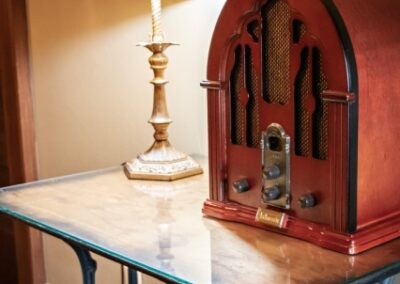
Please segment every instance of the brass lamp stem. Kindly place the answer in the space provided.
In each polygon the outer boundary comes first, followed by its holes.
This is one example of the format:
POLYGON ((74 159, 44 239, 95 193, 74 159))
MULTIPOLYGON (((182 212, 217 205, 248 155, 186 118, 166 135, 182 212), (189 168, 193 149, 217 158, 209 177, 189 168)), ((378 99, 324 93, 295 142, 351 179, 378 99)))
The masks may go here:
POLYGON ((153 144, 145 153, 141 154, 135 159, 125 164, 125 171, 128 177, 134 179, 165 180, 173 180, 202 173, 200 166, 190 157, 172 147, 168 139, 168 134, 167 130, 169 125, 172 121, 169 116, 167 108, 165 86, 168 82, 164 77, 164 71, 167 67, 168 59, 163 52, 170 46, 176 44, 160 41, 150 41, 152 42, 138 44, 147 48, 153 53, 149 60, 150 65, 154 73, 154 77, 150 82, 154 87, 153 109, 151 117, 148 122, 151 123, 155 130, 154 137, 155 140, 153 144))
POLYGON ((154 89, 153 110, 152 115, 149 121, 153 126, 155 130, 154 137, 157 142, 167 141, 168 137, 167 129, 169 125, 172 121, 169 117, 166 101, 165 88, 165 84, 169 83, 164 78, 164 72, 167 67, 168 59, 162 51, 168 47, 162 47, 162 43, 154 43, 149 49, 153 51, 153 55, 149 58, 149 62, 152 69, 154 73, 154 79, 150 82, 154 85, 154 89))

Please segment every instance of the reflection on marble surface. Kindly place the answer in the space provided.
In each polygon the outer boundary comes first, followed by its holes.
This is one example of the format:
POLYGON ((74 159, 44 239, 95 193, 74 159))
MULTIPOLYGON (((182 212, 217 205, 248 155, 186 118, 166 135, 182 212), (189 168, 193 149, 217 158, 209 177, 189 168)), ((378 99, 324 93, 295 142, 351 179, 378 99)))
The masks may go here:
POLYGON ((87 174, 8 188, 0 194, 0 210, 26 220, 54 234, 81 242, 93 249, 132 265, 140 270, 150 272, 165 280, 180 282, 210 283, 337 283, 360 276, 394 262, 398 262, 400 258, 400 241, 396 240, 358 256, 348 256, 329 251, 299 240, 264 231, 240 224, 219 221, 203 217, 201 213, 202 204, 208 195, 208 185, 207 172, 202 175, 172 182, 137 181, 126 179, 122 167, 91 174, 87 174))

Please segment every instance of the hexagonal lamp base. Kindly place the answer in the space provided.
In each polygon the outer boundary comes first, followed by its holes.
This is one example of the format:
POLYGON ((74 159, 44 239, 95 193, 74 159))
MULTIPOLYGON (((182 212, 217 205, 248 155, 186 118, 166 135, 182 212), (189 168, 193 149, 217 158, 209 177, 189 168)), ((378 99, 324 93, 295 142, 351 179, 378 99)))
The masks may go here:
POLYGON ((128 178, 133 179, 148 180, 171 181, 195 175, 203 173, 202 169, 197 162, 190 157, 186 156, 180 159, 171 161, 145 161, 139 156, 131 161, 125 163, 124 168, 126 174, 128 178))

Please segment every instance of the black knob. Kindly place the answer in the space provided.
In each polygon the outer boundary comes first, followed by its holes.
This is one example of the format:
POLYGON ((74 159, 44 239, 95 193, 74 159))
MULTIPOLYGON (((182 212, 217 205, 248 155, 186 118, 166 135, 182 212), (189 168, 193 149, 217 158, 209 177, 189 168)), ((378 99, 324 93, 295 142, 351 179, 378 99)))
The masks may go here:
POLYGON ((271 186, 273 187, 265 188, 264 188, 262 197, 264 201, 270 201, 275 200, 279 198, 281 194, 281 192, 278 186, 271 186))
POLYGON ((299 198, 299 204, 301 208, 310 208, 315 206, 316 204, 316 200, 313 194, 305 194, 299 198))
POLYGON ((267 168, 264 172, 266 178, 271 179, 275 179, 279 177, 281 173, 280 168, 276 165, 272 165, 272 166, 267 168))
POLYGON ((250 188, 249 184, 247 179, 242 179, 238 180, 233 183, 233 187, 236 193, 242 193, 248 191, 250 188))

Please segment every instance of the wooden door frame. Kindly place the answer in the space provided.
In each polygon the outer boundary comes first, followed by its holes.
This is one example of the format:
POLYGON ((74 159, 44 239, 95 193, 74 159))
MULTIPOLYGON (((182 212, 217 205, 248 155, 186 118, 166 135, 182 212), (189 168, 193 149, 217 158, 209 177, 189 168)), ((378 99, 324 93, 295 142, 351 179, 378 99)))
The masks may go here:
MULTIPOLYGON (((32 96, 30 79, 29 36, 26 4, 25 0, 0 0, 0 98, 3 104, 2 114, 4 118, 4 125, 6 141, 6 156, 8 172, 8 180, 9 184, 21 183, 37 179, 36 154, 32 96)), ((26 283, 41 284, 45 283, 45 276, 43 250, 41 234, 37 231, 29 228, 20 222, 14 221, 14 227, 15 251, 18 269, 18 283, 26 283)))

